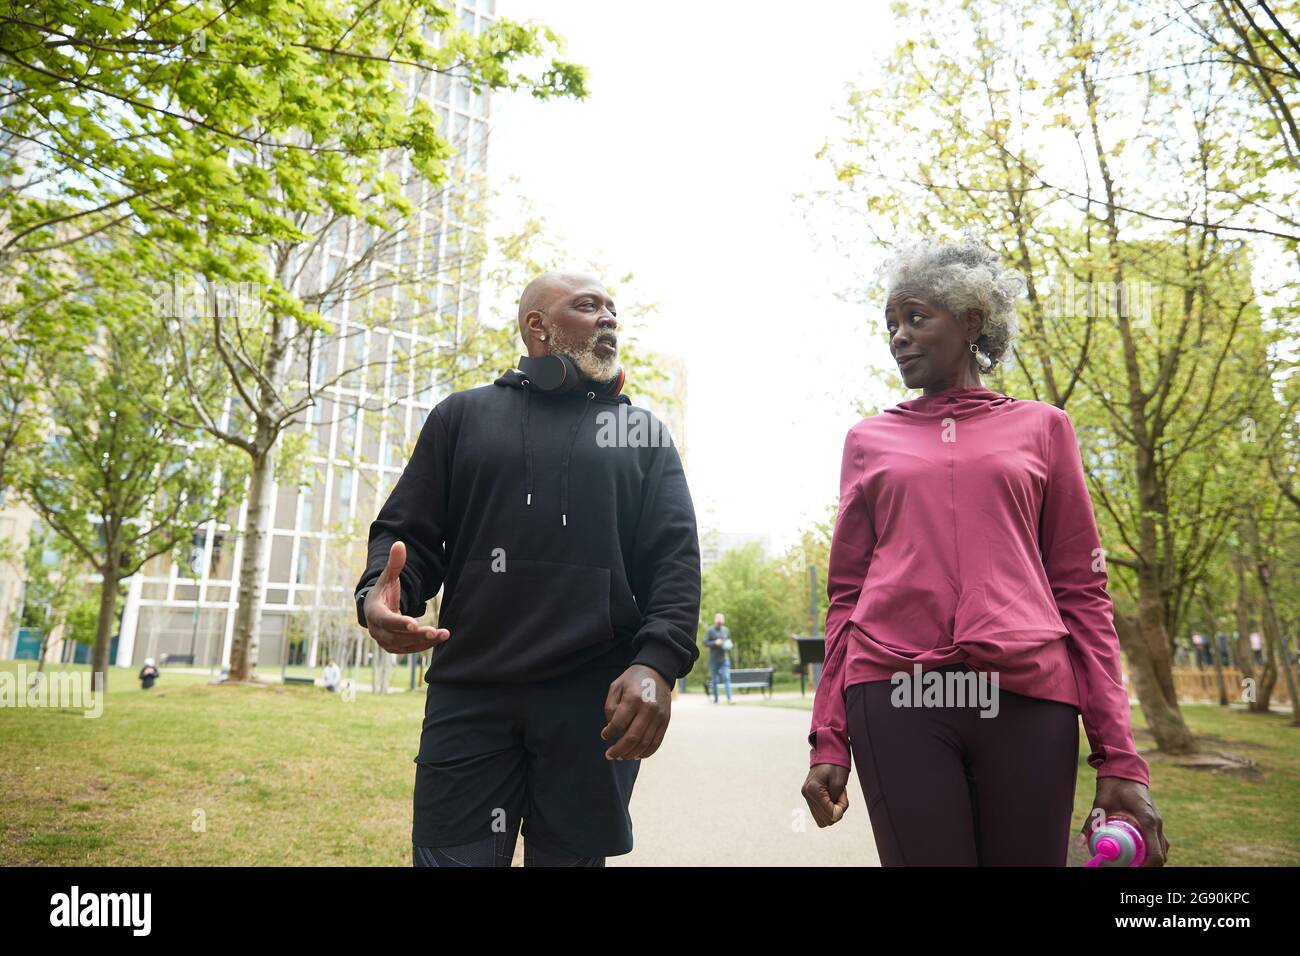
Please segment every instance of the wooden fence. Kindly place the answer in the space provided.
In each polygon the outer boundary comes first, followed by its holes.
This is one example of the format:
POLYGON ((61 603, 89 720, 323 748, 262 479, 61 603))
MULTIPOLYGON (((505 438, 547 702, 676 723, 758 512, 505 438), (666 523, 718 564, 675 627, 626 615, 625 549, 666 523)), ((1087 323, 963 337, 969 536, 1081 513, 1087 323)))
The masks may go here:
MULTIPOLYGON (((1203 669, 1195 667, 1173 667, 1173 674, 1176 692, 1180 701, 1191 702, 1219 702, 1219 692, 1216 674, 1212 666, 1207 664, 1203 669)), ((1236 668, 1224 666, 1222 670, 1225 687, 1230 701, 1239 701, 1242 693, 1242 674, 1236 668)), ((1285 675, 1279 672, 1270 697, 1270 704, 1288 706, 1291 702, 1285 675)))

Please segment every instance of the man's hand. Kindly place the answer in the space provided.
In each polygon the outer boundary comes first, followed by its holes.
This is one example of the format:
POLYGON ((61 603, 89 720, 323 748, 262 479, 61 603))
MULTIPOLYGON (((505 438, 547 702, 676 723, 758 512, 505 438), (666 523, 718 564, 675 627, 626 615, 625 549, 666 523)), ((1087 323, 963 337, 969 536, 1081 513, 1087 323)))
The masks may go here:
POLYGON ((400 573, 405 564, 406 552, 404 542, 398 541, 392 545, 387 563, 376 583, 366 595, 363 610, 369 633, 384 650, 394 654, 417 653, 442 643, 450 638, 449 630, 422 625, 413 618, 400 614, 401 590, 400 573))
POLYGON ((1148 788, 1139 782, 1117 777, 1100 777, 1097 781, 1093 810, 1086 818, 1076 842, 1086 847, 1094 827, 1100 823, 1101 813, 1095 812, 1100 808, 1106 815, 1119 814, 1127 816, 1136 821, 1142 834, 1146 852, 1144 867, 1160 867, 1165 865, 1168 855, 1169 844, 1163 835, 1162 820, 1151 799, 1148 788))
POLYGON ((611 684, 604 707, 608 724, 600 731, 603 740, 619 739, 606 752, 607 759, 643 759, 655 754, 662 741, 669 725, 671 706, 671 685, 660 673, 647 665, 632 665, 611 684))
POLYGON ((847 786, 850 769, 834 764, 816 764, 811 767, 802 789, 802 793, 819 828, 824 828, 838 822, 848 809, 847 786))

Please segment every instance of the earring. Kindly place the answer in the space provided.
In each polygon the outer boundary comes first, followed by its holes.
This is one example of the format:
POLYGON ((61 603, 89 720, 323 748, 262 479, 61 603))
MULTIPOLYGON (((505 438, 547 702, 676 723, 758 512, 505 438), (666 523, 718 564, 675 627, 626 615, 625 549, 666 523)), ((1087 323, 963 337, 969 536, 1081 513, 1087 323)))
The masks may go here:
POLYGON ((540 340, 544 340, 543 341, 546 339, 546 335, 543 334, 539 336, 540 340))
POLYGON ((988 371, 992 366, 992 360, 988 355, 979 349, 974 341, 969 342, 969 349, 976 357, 977 364, 982 371, 988 371))

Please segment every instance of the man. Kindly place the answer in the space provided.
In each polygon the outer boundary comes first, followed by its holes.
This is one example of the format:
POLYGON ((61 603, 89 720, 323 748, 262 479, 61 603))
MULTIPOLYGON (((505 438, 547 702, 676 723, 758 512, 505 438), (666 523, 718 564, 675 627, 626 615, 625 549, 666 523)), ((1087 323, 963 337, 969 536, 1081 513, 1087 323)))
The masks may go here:
POLYGON ((415 780, 412 839, 415 865, 509 865, 522 818, 526 865, 604 866, 605 858, 632 850, 628 803, 641 760, 657 752, 669 725, 672 683, 693 668, 700 595, 700 560, 694 510, 678 452, 671 442, 645 440, 667 432, 656 418, 621 394, 616 305, 599 281, 588 275, 546 273, 529 284, 520 298, 518 321, 528 355, 492 384, 452 394, 429 413, 405 470, 370 528, 367 570, 357 585, 358 620, 384 649, 400 655, 434 647, 415 780), (441 586, 443 594, 436 628, 416 621, 441 586))
POLYGON ((730 663, 728 653, 732 646, 729 631, 724 625, 725 618, 722 613, 716 613, 714 625, 706 632, 705 643, 710 653, 709 663, 710 683, 715 704, 719 703, 718 686, 720 680, 724 682, 727 702, 733 704, 730 680, 730 663))

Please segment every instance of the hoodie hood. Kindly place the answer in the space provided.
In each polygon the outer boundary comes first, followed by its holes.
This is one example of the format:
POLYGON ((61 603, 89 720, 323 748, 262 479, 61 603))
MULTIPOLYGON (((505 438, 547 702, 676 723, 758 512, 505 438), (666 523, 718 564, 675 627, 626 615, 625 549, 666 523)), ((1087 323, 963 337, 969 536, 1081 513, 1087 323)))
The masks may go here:
MULTIPOLYGON (((697 525, 679 453, 653 412, 630 399, 598 394, 599 385, 576 381, 582 390, 544 392, 525 383, 527 369, 516 369, 492 381, 447 395, 427 413, 408 463, 370 527, 366 569, 355 589, 361 593, 381 577, 394 541, 405 541, 408 557, 400 575, 400 613, 418 619, 441 589, 437 625, 454 635, 434 649, 426 680, 434 683, 534 683, 587 668, 621 672, 633 663, 646 664, 673 681, 685 674, 698 656, 700 565, 697 525)), ((426 727, 417 763, 446 758, 441 725, 426 727)), ((365 628, 365 601, 357 601, 357 623, 365 628)))
POLYGON ((586 389, 563 393, 546 393, 537 388, 529 382, 526 375, 517 368, 510 368, 496 379, 493 384, 498 386, 515 388, 543 395, 572 395, 585 396, 587 390, 594 391, 594 400, 617 404, 631 404, 630 399, 625 393, 614 397, 602 394, 603 385, 585 378, 581 380, 586 389))
POLYGON ((982 386, 961 386, 949 388, 931 395, 924 394, 886 409, 882 414, 896 416, 901 419, 928 420, 950 417, 958 420, 1000 409, 1016 402, 1015 398, 982 386))
POLYGON ((535 393, 540 401, 581 401, 581 410, 576 416, 570 429, 568 445, 561 464, 561 491, 560 504, 561 526, 567 527, 569 472, 573 446, 590 405, 594 401, 610 404, 631 404, 628 396, 621 393, 615 397, 603 393, 604 385, 584 378, 580 381, 584 388, 563 392, 545 392, 535 386, 520 369, 511 368, 498 377, 493 384, 501 387, 516 388, 523 392, 523 410, 521 420, 525 507, 531 507, 533 500, 533 454, 529 425, 531 407, 535 393))

